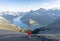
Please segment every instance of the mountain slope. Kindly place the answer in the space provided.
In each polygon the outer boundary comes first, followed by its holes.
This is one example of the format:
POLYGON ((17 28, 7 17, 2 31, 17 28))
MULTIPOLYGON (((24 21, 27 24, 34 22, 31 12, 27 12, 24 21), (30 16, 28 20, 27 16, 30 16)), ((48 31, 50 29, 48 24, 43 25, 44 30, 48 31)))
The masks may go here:
POLYGON ((20 31, 22 29, 20 28, 19 27, 12 24, 11 22, 0 16, 0 30, 5 30, 16 31, 20 31))
MULTIPOLYGON (((36 11, 31 11, 31 12, 29 12, 21 18, 21 20, 24 24, 26 24, 26 25, 31 25, 29 24, 29 21, 31 19, 34 20, 40 24, 42 25, 46 25, 53 22, 54 20, 58 18, 56 15, 53 15, 53 12, 50 12, 50 10, 46 10, 41 8, 39 10, 36 10, 36 11)), ((52 11, 52 10, 51 10, 52 11)))
POLYGON ((60 17, 57 19, 52 23, 44 27, 43 29, 45 29, 45 31, 41 31, 38 33, 49 34, 60 34, 60 17))

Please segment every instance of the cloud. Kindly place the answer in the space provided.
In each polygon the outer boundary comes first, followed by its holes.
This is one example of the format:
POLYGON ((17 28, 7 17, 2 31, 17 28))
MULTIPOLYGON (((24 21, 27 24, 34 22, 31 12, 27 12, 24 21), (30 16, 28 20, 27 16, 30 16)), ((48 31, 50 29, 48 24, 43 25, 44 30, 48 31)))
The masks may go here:
POLYGON ((2 1, 2 2, 0 1, 0 11, 30 11, 30 10, 36 10, 40 8, 50 9, 50 8, 58 8, 59 9, 60 8, 60 0, 34 0, 32 1, 32 0, 26 0, 26 1, 25 0, 22 0, 22 1, 21 0, 13 0, 14 1, 10 0, 10 1, 7 1, 7 0, 6 1, 2 1), (11 1, 12 1, 12 2, 11 1), (24 1, 24 2, 23 2, 24 1))
POLYGON ((51 3, 44 3, 42 6, 42 8, 49 9, 55 8, 56 9, 60 9, 60 1, 58 0, 59 1, 56 0, 55 2, 51 3))
POLYGON ((46 3, 45 2, 44 7, 48 8, 50 6, 48 5, 50 4, 46 3))

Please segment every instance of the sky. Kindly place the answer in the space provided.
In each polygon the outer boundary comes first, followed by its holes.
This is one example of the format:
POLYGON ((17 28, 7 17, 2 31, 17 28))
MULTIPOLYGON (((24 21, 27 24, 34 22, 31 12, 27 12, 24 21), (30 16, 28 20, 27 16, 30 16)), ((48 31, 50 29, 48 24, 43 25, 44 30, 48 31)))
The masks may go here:
POLYGON ((41 8, 48 9, 53 9, 51 8, 56 9, 54 8, 60 9, 60 0, 0 0, 0 11, 15 11, 26 12, 32 10, 36 10, 41 8))

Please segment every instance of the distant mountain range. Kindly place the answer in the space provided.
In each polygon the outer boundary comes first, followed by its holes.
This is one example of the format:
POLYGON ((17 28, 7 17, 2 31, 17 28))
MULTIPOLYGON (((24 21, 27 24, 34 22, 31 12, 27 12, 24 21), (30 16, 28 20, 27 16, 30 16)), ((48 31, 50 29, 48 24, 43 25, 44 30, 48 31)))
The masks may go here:
POLYGON ((24 24, 29 25, 31 25, 29 23, 30 19, 34 20, 35 21, 38 23, 43 26, 43 25, 47 25, 51 23, 60 16, 60 10, 55 10, 57 9, 53 10, 52 9, 46 10, 42 8, 41 8, 35 11, 31 11, 29 12, 20 19, 24 24))
POLYGON ((0 16, 1 16, 5 18, 10 21, 12 22, 10 23, 13 23, 13 19, 24 15, 26 12, 22 13, 24 12, 12 12, 6 11, 4 12, 0 12, 0 16))
POLYGON ((9 21, 13 24, 17 26, 21 26, 19 27, 23 28, 28 26, 24 24, 20 21, 20 18, 26 14, 28 12, 11 12, 5 11, 7 12, 0 12, 0 16, 2 16, 3 17, 9 21))
MULTIPOLYGON (((21 26, 23 28, 27 28, 30 24, 29 23, 30 19, 31 19, 37 22, 40 26, 39 25, 38 28, 41 26, 45 26, 52 23, 53 22, 60 17, 60 10, 54 9, 44 10, 46 9, 41 8, 39 9, 34 11, 32 10, 29 12, 0 12, 0 16, 2 16, 8 20, 12 22, 10 23, 16 24, 14 25, 21 26)), ((32 26, 33 27, 31 28, 36 27, 38 26, 32 26)))

